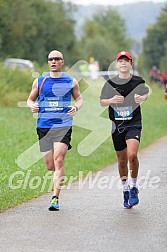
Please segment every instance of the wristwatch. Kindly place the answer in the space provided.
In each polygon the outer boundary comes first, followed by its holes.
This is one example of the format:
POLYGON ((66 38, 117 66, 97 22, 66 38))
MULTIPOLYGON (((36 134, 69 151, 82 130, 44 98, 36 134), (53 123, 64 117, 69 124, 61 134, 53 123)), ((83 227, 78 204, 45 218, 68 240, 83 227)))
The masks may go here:
POLYGON ((75 106, 77 112, 79 110, 78 106, 75 105, 74 108, 75 106))

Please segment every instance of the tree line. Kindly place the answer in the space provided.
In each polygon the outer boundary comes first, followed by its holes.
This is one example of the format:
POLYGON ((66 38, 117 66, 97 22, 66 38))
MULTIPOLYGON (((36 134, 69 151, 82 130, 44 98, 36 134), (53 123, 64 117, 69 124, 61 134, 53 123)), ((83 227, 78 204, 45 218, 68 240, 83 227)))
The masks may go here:
POLYGON ((130 49, 129 41, 126 36, 124 21, 116 12, 111 9, 103 11, 97 14, 85 23, 83 37, 78 39, 75 33, 75 21, 73 17, 77 7, 70 3, 66 3, 61 0, 28 0, 0 0, 0 58, 10 57, 25 58, 35 61, 41 64, 45 63, 48 52, 54 49, 62 51, 65 56, 66 64, 71 65, 75 63, 78 59, 83 59, 88 61, 91 56, 95 57, 101 65, 106 65, 106 62, 110 62, 114 58, 117 51, 121 49, 130 49))
POLYGON ((140 65, 141 69, 151 69, 152 66, 155 66, 162 71, 167 71, 167 4, 161 11, 156 23, 150 25, 147 30, 145 38, 143 40, 143 48, 142 53, 140 57, 141 61, 140 65))
MULTIPOLYGON (((126 22, 115 9, 109 8, 103 8, 88 20, 84 23, 82 37, 78 39, 75 33, 75 26, 76 22, 74 16, 77 6, 69 2, 66 3, 61 0, 0 0, 0 57, 2 60, 7 57, 25 58, 37 62, 42 65, 46 62, 47 55, 51 50, 56 49, 62 51, 65 57, 66 64, 70 66, 78 60, 82 59, 89 61, 89 57, 93 57, 99 62, 101 69, 107 69, 108 65, 114 60, 118 51, 125 50, 130 50, 134 41, 127 36, 126 22)), ((162 12, 156 23, 149 27, 146 33, 146 36, 143 41, 143 53, 141 59, 142 64, 144 68, 148 68, 155 64, 163 68, 167 60, 167 6, 162 12)))
POLYGON ((76 42, 73 33, 74 22, 70 15, 72 11, 72 6, 68 5, 64 6, 63 2, 59 0, 55 2, 51 1, 39 0, 0 0, 0 46, 1 50, 0 57, 3 58, 8 56, 13 57, 22 58, 26 58, 41 63, 46 60, 47 53, 54 48, 58 48, 64 52, 69 59, 74 59, 73 52, 74 54, 76 49, 75 44, 76 42))

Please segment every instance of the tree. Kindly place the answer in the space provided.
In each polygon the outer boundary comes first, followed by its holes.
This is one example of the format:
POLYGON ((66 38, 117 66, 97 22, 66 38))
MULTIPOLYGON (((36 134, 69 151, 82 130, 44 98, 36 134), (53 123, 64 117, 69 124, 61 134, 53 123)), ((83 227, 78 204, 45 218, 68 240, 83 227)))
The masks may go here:
POLYGON ((149 69, 154 65, 155 65, 163 70, 164 70, 164 66, 167 70, 167 41, 167 5, 166 7, 162 9, 162 11, 155 24, 151 25, 147 30, 146 36, 143 41, 143 56, 144 64, 147 69, 149 69))
POLYGON ((116 11, 111 9, 104 9, 99 12, 92 17, 91 20, 87 20, 84 26, 83 37, 82 35, 81 44, 84 52, 83 57, 84 59, 88 60, 91 55, 100 63, 101 68, 107 70, 110 63, 115 60, 115 56, 119 51, 124 50, 129 50, 131 46, 131 40, 127 38, 126 33, 126 29, 125 22, 119 15, 116 11))
POLYGON ((74 34, 74 27, 75 23, 71 17, 71 14, 73 10, 72 5, 68 4, 64 4, 63 0, 48 1, 50 0, 12 0, 0 0, 0 56, 3 58, 8 56, 13 57, 23 58, 27 58, 31 60, 35 60, 41 63, 45 62, 47 55, 51 50, 56 49, 62 51, 67 57, 67 63, 71 65, 74 61, 77 50, 76 40, 74 34))

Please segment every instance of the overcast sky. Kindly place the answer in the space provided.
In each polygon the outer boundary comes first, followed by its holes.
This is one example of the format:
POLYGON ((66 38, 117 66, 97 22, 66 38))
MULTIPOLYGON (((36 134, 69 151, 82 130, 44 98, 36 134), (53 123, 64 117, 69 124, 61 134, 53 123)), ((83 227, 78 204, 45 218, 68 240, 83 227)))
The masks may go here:
POLYGON ((148 2, 161 3, 166 2, 167 4, 167 0, 63 0, 67 2, 70 1, 73 3, 77 4, 88 5, 93 4, 110 5, 118 5, 131 3, 144 2, 148 2))

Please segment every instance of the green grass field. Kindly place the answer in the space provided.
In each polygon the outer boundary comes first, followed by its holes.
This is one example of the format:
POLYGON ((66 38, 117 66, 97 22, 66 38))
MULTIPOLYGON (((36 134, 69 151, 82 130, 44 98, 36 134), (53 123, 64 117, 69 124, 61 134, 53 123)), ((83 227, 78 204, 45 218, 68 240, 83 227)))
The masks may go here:
MULTIPOLYGON (((44 179, 47 172, 42 159, 38 161, 30 167, 23 169, 18 166, 16 162, 17 158, 27 149, 37 142, 36 129, 36 121, 33 117, 32 114, 28 108, 20 108, 16 106, 5 106, 1 105, 0 110, 0 170, 1 168, 0 177, 0 211, 4 211, 6 209, 17 205, 27 200, 38 196, 46 192, 51 190, 51 184, 49 178, 46 184, 44 179)), ((87 156, 83 156, 78 153, 77 148, 78 144, 89 134, 89 131, 83 127, 73 126, 72 144, 73 148, 67 153, 65 164, 65 169, 67 177, 74 176, 78 176, 80 170, 85 175, 90 171, 94 172, 116 161, 116 158, 110 137, 107 138, 104 143, 99 146, 93 153, 87 156)), ((152 92, 148 100, 142 104, 143 120, 143 130, 140 149, 143 149, 158 139, 167 134, 167 104, 163 97, 163 89, 154 85, 151 86, 152 92)), ((103 117, 107 117, 107 111, 103 112, 103 117)), ((96 96, 96 92, 91 94, 91 97, 96 96)), ((103 125, 101 125, 101 129, 103 130, 103 125)), ((90 99, 90 105, 91 103, 91 98, 90 99)))

